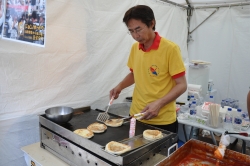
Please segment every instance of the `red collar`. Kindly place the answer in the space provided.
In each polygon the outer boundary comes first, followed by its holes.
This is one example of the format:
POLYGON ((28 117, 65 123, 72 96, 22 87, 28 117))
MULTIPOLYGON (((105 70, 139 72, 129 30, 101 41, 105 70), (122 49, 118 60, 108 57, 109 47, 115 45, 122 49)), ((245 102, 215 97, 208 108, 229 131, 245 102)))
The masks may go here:
POLYGON ((159 35, 156 31, 155 33, 156 35, 152 45, 146 50, 144 48, 143 44, 140 44, 139 42, 139 50, 141 50, 145 52, 149 52, 151 49, 156 50, 158 49, 160 42, 161 37, 159 35))

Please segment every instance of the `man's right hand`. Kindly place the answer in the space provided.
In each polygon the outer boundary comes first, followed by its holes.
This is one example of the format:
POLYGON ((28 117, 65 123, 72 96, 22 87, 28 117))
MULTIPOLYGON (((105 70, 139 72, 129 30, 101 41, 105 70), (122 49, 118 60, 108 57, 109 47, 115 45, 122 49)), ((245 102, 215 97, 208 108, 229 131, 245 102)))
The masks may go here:
POLYGON ((113 96, 115 100, 116 99, 118 98, 120 93, 122 89, 118 84, 117 86, 110 91, 110 100, 113 96))

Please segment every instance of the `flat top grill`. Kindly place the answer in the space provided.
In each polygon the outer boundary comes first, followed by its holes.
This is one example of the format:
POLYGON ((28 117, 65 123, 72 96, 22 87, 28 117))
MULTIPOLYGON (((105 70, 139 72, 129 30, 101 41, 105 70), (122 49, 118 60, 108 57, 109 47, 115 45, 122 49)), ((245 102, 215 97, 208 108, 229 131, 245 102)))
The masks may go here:
MULTIPOLYGON (((108 142, 112 141, 116 141, 118 142, 129 138, 129 133, 130 123, 128 122, 119 127, 111 127, 107 126, 107 130, 103 133, 94 133, 94 137, 88 139, 102 146, 105 146, 108 142)), ((57 124, 62 127, 67 129, 73 132, 74 130, 82 128, 86 128, 91 124, 97 122, 96 118, 100 112, 99 110, 88 110, 81 113, 74 114, 72 118, 68 123, 62 124, 57 124)), ((155 127, 144 124, 138 121, 136 123, 136 130, 135 135, 139 135, 142 134, 145 129, 156 129, 155 127)), ((118 118, 119 116, 112 114, 108 114, 110 115, 110 119, 114 118, 118 118)), ((166 131, 163 132, 166 134, 170 134, 170 132, 166 131)), ((47 119, 45 115, 41 115, 44 117, 47 119)))
MULTIPOLYGON (((82 108, 76 109, 75 108, 72 119, 67 123, 63 124, 58 124, 53 122, 47 118, 45 114, 40 115, 39 119, 41 131, 41 142, 45 148, 51 149, 51 151, 60 156, 62 156, 68 160, 78 163, 79 165, 83 165, 82 163, 85 158, 83 157, 75 159, 76 155, 70 151, 71 147, 78 148, 74 151, 84 151, 84 153, 88 154, 96 157, 103 161, 117 165, 128 165, 141 163, 141 160, 147 161, 149 160, 155 160, 155 154, 167 154, 167 148, 171 146, 178 138, 175 133, 172 133, 168 131, 149 125, 137 121, 136 124, 135 138, 138 136, 138 140, 134 138, 133 140, 129 139, 129 135, 130 123, 125 123, 119 127, 108 127, 104 133, 95 133, 93 138, 88 139, 84 138, 72 132, 75 130, 82 128, 87 128, 91 124, 97 122, 96 118, 102 110, 94 110, 89 107, 82 108), (104 151, 104 148, 110 141, 125 142, 127 141, 129 145, 133 146, 133 150, 127 152, 120 155, 114 155, 104 151), (153 141, 146 142, 140 139, 145 129, 160 130, 164 134, 163 138, 153 141), (61 144, 60 140, 64 139, 67 143, 66 149, 59 145, 61 144), (48 135, 53 135, 53 137, 49 137, 48 135), (55 135, 58 138, 55 141, 55 135)), ((109 113, 110 118, 120 118, 120 116, 113 114, 109 113)), ((96 159, 91 160, 96 162, 96 159)))

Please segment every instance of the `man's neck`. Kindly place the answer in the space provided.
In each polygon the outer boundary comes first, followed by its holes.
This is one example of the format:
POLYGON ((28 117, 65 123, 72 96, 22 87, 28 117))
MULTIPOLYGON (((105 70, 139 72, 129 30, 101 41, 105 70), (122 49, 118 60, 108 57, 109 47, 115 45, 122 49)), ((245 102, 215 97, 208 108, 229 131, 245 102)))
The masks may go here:
POLYGON ((153 44, 155 37, 156 36, 154 32, 153 32, 150 37, 149 41, 147 41, 147 42, 143 44, 144 49, 146 50, 151 47, 152 43, 153 44))

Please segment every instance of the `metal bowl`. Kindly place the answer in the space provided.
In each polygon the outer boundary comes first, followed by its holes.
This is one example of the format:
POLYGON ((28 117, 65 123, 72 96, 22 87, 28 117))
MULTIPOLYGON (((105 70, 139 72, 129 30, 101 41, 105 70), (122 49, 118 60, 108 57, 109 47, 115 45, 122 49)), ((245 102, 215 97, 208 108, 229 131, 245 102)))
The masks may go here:
POLYGON ((52 121, 58 123, 63 124, 61 123, 66 123, 72 119, 73 113, 73 108, 69 107, 61 106, 57 106, 59 107, 53 107, 46 110, 45 111, 46 117, 52 121))

